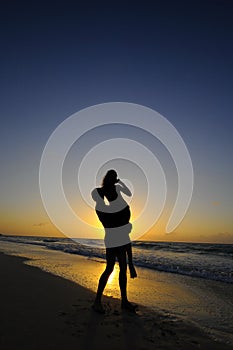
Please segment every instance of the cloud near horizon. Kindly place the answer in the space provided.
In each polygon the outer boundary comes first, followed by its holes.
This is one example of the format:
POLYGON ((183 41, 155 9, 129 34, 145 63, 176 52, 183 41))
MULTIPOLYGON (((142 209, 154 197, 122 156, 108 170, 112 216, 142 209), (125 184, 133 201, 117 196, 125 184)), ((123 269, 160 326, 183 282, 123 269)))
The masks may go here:
POLYGON ((37 223, 33 224, 33 226, 40 227, 44 226, 48 224, 47 222, 40 222, 42 223, 37 223))

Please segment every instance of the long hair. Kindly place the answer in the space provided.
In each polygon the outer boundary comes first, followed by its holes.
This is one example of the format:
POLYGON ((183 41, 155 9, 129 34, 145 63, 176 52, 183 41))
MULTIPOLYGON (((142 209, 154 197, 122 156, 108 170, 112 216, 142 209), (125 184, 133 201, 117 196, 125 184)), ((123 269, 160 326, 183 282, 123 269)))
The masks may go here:
POLYGON ((109 170, 108 170, 102 181, 102 187, 104 187, 105 188, 110 186, 111 187, 116 183, 117 183, 118 179, 117 181, 117 172, 113 169, 109 170))

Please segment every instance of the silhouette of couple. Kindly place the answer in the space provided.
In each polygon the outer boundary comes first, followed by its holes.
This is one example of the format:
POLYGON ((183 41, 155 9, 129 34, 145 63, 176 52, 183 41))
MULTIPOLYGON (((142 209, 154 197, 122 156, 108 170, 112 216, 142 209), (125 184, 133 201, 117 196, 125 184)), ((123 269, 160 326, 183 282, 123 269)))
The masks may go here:
POLYGON ((101 313, 105 312, 101 302, 102 295, 108 279, 114 268, 115 263, 117 258, 119 265, 119 283, 121 295, 121 308, 124 309, 135 312, 135 306, 127 300, 127 260, 131 278, 137 277, 137 274, 133 264, 132 253, 132 247, 129 235, 132 229, 132 225, 130 221, 131 214, 129 205, 122 196, 123 193, 128 196, 132 196, 128 187, 117 177, 117 172, 111 168, 106 174, 103 179, 101 187, 95 188, 92 192, 92 197, 96 204, 95 209, 98 217, 104 228, 105 232, 104 240, 106 249, 106 267, 99 280, 96 296, 93 306, 94 310, 101 313), (107 206, 105 200, 109 201, 107 206))

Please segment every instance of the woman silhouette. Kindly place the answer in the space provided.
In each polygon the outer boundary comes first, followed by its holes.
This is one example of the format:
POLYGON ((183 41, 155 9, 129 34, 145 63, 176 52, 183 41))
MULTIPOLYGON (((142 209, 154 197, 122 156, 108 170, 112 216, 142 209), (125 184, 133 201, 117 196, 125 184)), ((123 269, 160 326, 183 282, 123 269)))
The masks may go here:
POLYGON ((131 311, 135 311, 135 306, 128 301, 127 296, 127 256, 131 279, 137 277, 137 274, 133 264, 132 253, 132 247, 129 235, 133 225, 129 222, 131 215, 129 206, 123 197, 121 193, 131 196, 131 192, 123 182, 117 178, 117 174, 115 170, 112 169, 108 171, 103 179, 102 186, 93 190, 92 193, 92 197, 96 204, 96 212, 100 221, 105 229, 106 262, 106 267, 99 280, 95 301, 93 306, 94 310, 103 313, 105 313, 101 303, 101 298, 109 277, 113 270, 117 258, 119 265, 119 283, 121 294, 121 305, 122 309, 127 309, 131 311), (107 199, 109 205, 106 205, 104 199, 107 199))

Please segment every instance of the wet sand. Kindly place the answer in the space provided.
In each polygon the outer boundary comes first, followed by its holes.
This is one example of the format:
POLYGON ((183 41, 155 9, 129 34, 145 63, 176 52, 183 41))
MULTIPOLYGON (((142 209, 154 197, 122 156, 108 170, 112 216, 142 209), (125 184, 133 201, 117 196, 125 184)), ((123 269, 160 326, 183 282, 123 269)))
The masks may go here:
POLYGON ((97 314, 91 307, 95 295, 92 291, 66 279, 53 275, 38 268, 24 264, 25 258, 0 254, 0 279, 1 283, 0 294, 0 302, 1 306, 0 313, 0 346, 2 350, 9 349, 59 349, 64 348, 91 349, 95 348, 108 349, 204 349, 223 350, 232 349, 232 347, 215 341, 194 325, 186 321, 170 315, 154 311, 140 304, 136 315, 120 310, 120 299, 104 296, 103 302, 106 310, 106 315, 97 314))

